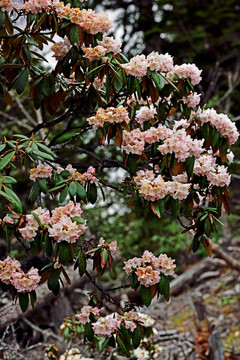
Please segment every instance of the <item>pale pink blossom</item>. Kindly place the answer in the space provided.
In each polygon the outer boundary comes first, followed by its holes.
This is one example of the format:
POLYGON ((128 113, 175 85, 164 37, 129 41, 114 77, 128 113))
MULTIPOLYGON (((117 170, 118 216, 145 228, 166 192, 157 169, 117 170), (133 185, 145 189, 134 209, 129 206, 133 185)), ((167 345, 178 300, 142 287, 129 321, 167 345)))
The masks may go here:
POLYGON ((188 95, 182 98, 183 103, 185 104, 189 107, 194 107, 198 105, 200 101, 200 94, 197 94, 195 91, 193 94, 192 90, 188 95))
POLYGON ((202 79, 200 75, 201 75, 202 70, 199 70, 195 64, 184 64, 180 65, 175 65, 174 70, 173 68, 173 73, 179 77, 177 78, 183 79, 190 78, 192 85, 197 85, 201 80, 202 79))
POLYGON ((146 121, 148 121, 154 118, 154 115, 156 115, 156 110, 153 105, 150 105, 150 107, 144 106, 140 108, 140 109, 136 111, 136 115, 137 121, 141 124, 142 124, 146 121))
POLYGON ((21 265, 19 261, 15 259, 12 259, 8 256, 5 260, 1 261, 0 262, 0 280, 4 283, 8 285, 11 283, 12 274, 18 271, 21 271, 21 265))
POLYGON ((173 58, 168 53, 164 54, 160 54, 157 52, 151 52, 147 57, 148 67, 149 65, 150 70, 160 72, 165 72, 163 73, 169 72, 173 70, 173 58))
POLYGON ((107 52, 107 51, 104 46, 99 45, 92 48, 93 47, 87 47, 83 49, 83 50, 85 54, 83 57, 87 58, 91 62, 95 61, 96 60, 101 60, 101 59, 107 52))
POLYGON ((160 272, 156 270, 152 270, 154 269, 150 266, 146 266, 148 267, 138 267, 136 270, 136 272, 138 279, 139 282, 146 287, 148 287, 154 285, 158 283, 160 279, 160 272))
POLYGON ((87 120, 90 124, 95 126, 96 127, 103 127, 106 122, 114 124, 115 123, 119 123, 124 122, 129 123, 130 119, 127 111, 122 105, 116 108, 112 107, 106 108, 108 109, 99 108, 97 111, 96 115, 89 118, 87 118, 87 120))
POLYGON ((128 154, 131 153, 139 155, 143 154, 145 142, 143 136, 145 135, 139 129, 135 129, 129 132, 125 130, 123 130, 122 144, 123 146, 124 151, 128 154))
POLYGON ((121 50, 122 43, 120 41, 116 40, 112 37, 108 37, 106 36, 101 40, 102 41, 98 40, 98 45, 99 45, 105 48, 107 54, 108 53, 114 53, 112 54, 117 55, 121 50))
POLYGON ((120 325, 121 323, 122 322, 114 318, 110 315, 107 315, 107 316, 99 318, 97 322, 93 324, 93 329, 95 334, 102 337, 110 337, 120 325))
POLYGON ((121 66, 125 71, 127 74, 135 76, 140 79, 142 77, 146 75, 148 66, 148 62, 145 56, 146 55, 138 55, 132 58, 131 58, 130 62, 125 64, 121 64, 121 66))
POLYGON ((239 134, 236 125, 229 119, 227 115, 223 114, 219 114, 213 109, 206 109, 201 112, 199 116, 201 121, 202 125, 209 122, 211 126, 215 127, 222 137, 227 138, 229 142, 230 145, 235 143, 237 141, 239 134))
POLYGON ((5 214, 5 216, 2 220, 3 223, 12 224, 14 224, 14 219, 7 214, 6 216, 5 214))
POLYGON ((68 38, 66 36, 63 40, 63 42, 55 43, 55 44, 51 46, 51 49, 54 53, 53 57, 57 58, 55 59, 58 60, 62 60, 66 55, 69 51, 71 47, 71 44, 68 38))
POLYGON ((100 309, 99 308, 86 305, 82 307, 81 312, 75 315, 82 324, 85 324, 90 321, 90 316, 91 314, 95 316, 99 316, 100 309))
POLYGON ((36 289, 41 278, 38 274, 38 269, 32 267, 27 273, 25 273, 21 270, 12 273, 11 284, 16 288, 17 292, 30 292, 36 289))
POLYGON ((53 168, 50 166, 49 165, 45 166, 43 164, 39 164, 37 167, 30 170, 30 179, 34 181, 34 182, 39 178, 51 178, 52 174, 52 172, 53 168))

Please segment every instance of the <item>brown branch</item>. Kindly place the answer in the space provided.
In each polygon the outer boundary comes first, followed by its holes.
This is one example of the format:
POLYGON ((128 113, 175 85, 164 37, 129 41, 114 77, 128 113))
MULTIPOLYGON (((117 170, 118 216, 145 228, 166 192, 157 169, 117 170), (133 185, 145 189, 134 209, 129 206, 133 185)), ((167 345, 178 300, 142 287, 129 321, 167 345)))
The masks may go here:
POLYGON ((225 261, 229 267, 236 270, 240 272, 240 261, 236 260, 236 259, 229 255, 216 244, 211 241, 210 240, 210 245, 214 254, 219 258, 225 261))

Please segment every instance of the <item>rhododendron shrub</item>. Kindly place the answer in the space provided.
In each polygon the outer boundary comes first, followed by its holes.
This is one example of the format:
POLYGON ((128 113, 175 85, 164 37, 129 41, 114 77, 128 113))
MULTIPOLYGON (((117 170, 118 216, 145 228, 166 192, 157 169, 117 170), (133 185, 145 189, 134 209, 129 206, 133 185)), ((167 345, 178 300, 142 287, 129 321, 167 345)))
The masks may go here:
POLYGON ((11 0, 0 0, 0 7, 0 81, 1 112, 6 112, 15 123, 8 125, 9 135, 0 139, 0 183, 1 213, 0 230, 7 243, 7 249, 11 252, 12 241, 16 239, 27 254, 44 254, 49 262, 39 271, 34 267, 25 271, 18 260, 8 257, 0 261, 0 285, 4 291, 10 290, 14 299, 18 299, 23 312, 27 309, 29 301, 34 305, 37 286, 46 281, 50 290, 57 296, 64 281, 71 283, 65 266, 73 264, 81 276, 87 276, 96 288, 96 293, 90 297, 89 304, 81 309, 77 317, 88 342, 104 337, 105 345, 118 346, 127 356, 133 348, 137 348, 144 333, 144 325, 135 312, 133 303, 126 311, 106 316, 101 315, 103 301, 111 300, 111 292, 128 286, 139 292, 143 304, 149 306, 153 298, 163 295, 167 301, 170 293, 169 277, 173 275, 175 262, 164 253, 157 257, 146 249, 142 257, 124 260, 124 270, 127 274, 126 284, 105 290, 98 285, 89 272, 90 265, 100 278, 106 271, 110 271, 113 279, 117 277, 114 257, 119 250, 116 240, 109 243, 99 235, 92 239, 87 231, 87 220, 83 211, 87 204, 95 204, 100 196, 104 201, 108 188, 118 191, 126 198, 129 206, 133 204, 140 213, 146 211, 159 218, 170 212, 193 236, 189 251, 196 252, 202 242, 209 256, 211 252, 209 239, 216 228, 223 207, 229 215, 228 188, 231 181, 228 168, 234 156, 229 147, 238 139, 237 129, 227 115, 199 106, 201 97, 197 86, 201 80, 201 72, 195 64, 175 64, 171 55, 153 52, 147 56, 140 54, 128 60, 121 52, 121 43, 107 34, 111 27, 111 22, 106 14, 87 9, 87 4, 77 1, 62 2, 58 0, 28 1, 16 3, 11 0), (45 60, 41 53, 45 45, 51 46, 52 56, 56 62, 53 69, 45 70, 44 65, 45 60), (122 169, 125 179, 113 184, 111 174, 117 169, 122 169))

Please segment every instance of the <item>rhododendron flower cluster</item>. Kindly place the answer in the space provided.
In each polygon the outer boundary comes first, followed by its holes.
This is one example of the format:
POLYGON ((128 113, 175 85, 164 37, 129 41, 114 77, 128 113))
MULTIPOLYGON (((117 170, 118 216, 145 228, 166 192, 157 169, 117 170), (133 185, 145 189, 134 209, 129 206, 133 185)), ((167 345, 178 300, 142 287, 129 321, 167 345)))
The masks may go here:
POLYGON ((99 181, 96 177, 96 171, 94 167, 90 166, 87 170, 86 172, 82 173, 78 172, 77 169, 73 168, 71 164, 69 164, 65 169, 59 166, 57 166, 57 173, 60 174, 61 174, 62 171, 66 170, 70 172, 70 176, 72 179, 73 180, 79 182, 84 186, 85 186, 86 182, 89 181, 92 183, 96 183, 99 181))
POLYGON ((90 9, 86 10, 81 10, 77 8, 68 8, 64 10, 66 11, 62 11, 61 14, 62 15, 68 16, 70 18, 71 22, 81 26, 82 29, 88 33, 92 34, 93 35, 97 34, 99 32, 103 33, 107 33, 110 29, 112 25, 112 22, 105 13, 94 13, 96 12, 90 9))
POLYGON ((90 316, 91 314, 95 316, 99 316, 100 309, 99 308, 86 305, 87 306, 83 306, 80 313, 76 314, 76 316, 81 323, 84 324, 85 324, 90 321, 90 316))
POLYGON ((111 124, 125 122, 125 123, 129 123, 130 119, 127 111, 122 105, 117 108, 111 107, 110 107, 105 110, 106 109, 100 108, 98 109, 96 115, 86 119, 91 124, 97 127, 103 127, 106 122, 111 123, 111 124))
POLYGON ((51 49, 54 53, 53 57, 57 58, 55 59, 58 60, 62 60, 66 55, 69 51, 71 47, 71 44, 68 38, 66 37, 65 37, 63 42, 56 43, 53 45, 52 45, 51 49))
POLYGON ((210 154, 205 154, 195 160, 194 169, 194 173, 197 175, 201 175, 204 176, 205 174, 210 184, 214 186, 218 186, 223 187, 230 184, 231 178, 230 174, 228 173, 227 169, 224 165, 220 166, 217 166, 216 161, 216 157, 215 157, 210 154))
POLYGON ((192 139, 192 137, 186 133, 185 129, 179 129, 181 130, 172 131, 170 137, 164 140, 164 144, 163 145, 159 145, 158 150, 159 151, 163 154, 174 153, 176 158, 180 160, 178 161, 183 161, 187 159, 188 157, 195 156, 195 158, 198 158, 204 150, 203 146, 204 140, 192 139))
POLYGON ((166 73, 172 71, 174 67, 173 64, 173 57, 167 53, 165 54, 160 54, 157 52, 151 52, 147 57, 148 67, 149 67, 151 71, 163 72, 166 73))
POLYGON ((4 261, 0 261, 0 280, 4 283, 8 285, 12 285, 16 288, 17 292, 26 293, 24 292, 29 292, 34 291, 40 281, 40 277, 37 269, 32 267, 26 274, 22 271, 20 262, 15 259, 12 259, 8 256, 4 261))
POLYGON ((229 119, 227 115, 223 114, 219 114, 213 109, 206 109, 201 112, 199 116, 202 124, 209 123, 218 130, 221 136, 228 139, 230 145, 236 142, 238 138, 239 134, 237 130, 236 125, 229 119))
POLYGON ((182 98, 183 103, 187 105, 187 106, 192 108, 193 107, 197 106, 199 104, 200 100, 200 94, 197 94, 195 91, 193 94, 192 90, 188 95, 182 98))
POLYGON ((136 115, 137 121, 141 124, 142 124, 146 121, 148 121, 154 118, 154 115, 156 115, 156 110, 153 105, 150 105, 150 107, 144 106, 140 108, 140 109, 136 111, 136 115))
POLYGON ((120 327, 121 321, 117 319, 110 315, 107 315, 107 316, 99 318, 93 325, 93 329, 95 334, 102 337, 109 337, 114 333, 116 329, 120 327))
POLYGON ((185 161, 188 157, 195 156, 197 159, 205 149, 203 148, 204 139, 198 140, 199 139, 194 139, 186 133, 185 129, 173 130, 170 129, 165 126, 160 124, 157 128, 153 127, 145 131, 141 131, 140 129, 135 129, 129 132, 125 130, 123 132, 123 148, 127 153, 131 153, 141 155, 144 150, 145 142, 151 144, 160 140, 164 140, 163 144, 158 146, 158 151, 164 154, 170 154, 174 153, 176 158, 180 161, 185 161))
POLYGON ((148 287, 158 283, 160 279, 161 273, 167 276, 173 274, 176 266, 174 263, 174 261, 165 254, 161 254, 159 257, 155 257, 152 253, 146 250, 141 258, 134 258, 124 262, 125 265, 123 269, 129 274, 134 270, 136 273, 139 282, 146 287, 148 287))
POLYGON ((84 53, 85 53, 84 57, 90 60, 91 62, 95 60, 99 60, 104 56, 109 53, 113 53, 115 55, 120 52, 121 46, 121 42, 120 42, 116 40, 115 41, 113 37, 104 37, 102 41, 97 40, 99 45, 98 45, 92 48, 91 47, 87 47, 83 49, 84 53))
POLYGON ((103 246, 110 250, 111 255, 112 255, 118 251, 119 250, 118 245, 116 240, 112 242, 108 243, 105 243, 105 240, 102 236, 99 240, 99 242, 98 247, 103 246))
POLYGON ((44 164, 39 164, 37 167, 30 170, 30 179, 34 181, 34 182, 39 178, 51 178, 53 169, 52 167, 48 165, 49 166, 42 165, 44 164))
POLYGON ((148 66, 148 62, 145 56, 146 55, 138 55, 130 59, 132 60, 128 63, 120 65, 125 71, 127 74, 135 76, 138 78, 140 78, 146 75, 148 66))
POLYGON ((145 143, 144 139, 143 134, 140 129, 135 129, 129 132, 125 130, 123 132, 122 143, 124 151, 128 154, 131 153, 139 155, 143 154, 145 143))
MULTIPOLYGON (((26 225, 23 227, 19 229, 19 231, 24 239, 28 241, 33 241, 37 234, 39 228, 39 224, 36 218, 31 214, 27 214, 26 217, 26 225)), ((40 207, 32 211, 32 213, 36 214, 38 217, 41 223, 45 225, 49 224, 50 218, 50 214, 49 210, 44 209, 40 207)))
MULTIPOLYGON (((32 212, 36 214, 43 225, 49 225, 46 229, 51 237, 53 237, 57 242, 66 241, 70 243, 74 243, 86 230, 86 222, 82 224, 78 224, 72 219, 75 217, 80 217, 82 213, 79 202, 75 206, 72 200, 66 206, 55 208, 51 213, 51 217, 49 211, 41 208, 38 208, 32 212)), ((26 225, 18 230, 26 241, 33 241, 36 236, 39 229, 39 223, 32 214, 28 214, 30 215, 26 215, 26 225)))
POLYGON ((183 79, 190 78, 192 85, 198 85, 202 78, 200 77, 202 70, 199 70, 195 64, 183 64, 181 65, 175 65, 173 71, 174 74, 178 76, 179 79, 183 79))
POLYGON ((11 1, 13 0, 1 0, 0 3, 1 12, 2 11, 11 12, 15 7, 16 4, 11 1))
POLYGON ((144 171, 146 172, 140 170, 137 174, 137 176, 133 178, 134 181, 137 186, 140 186, 139 193, 142 197, 149 201, 153 202, 157 200, 162 199, 167 195, 171 195, 174 199, 183 200, 188 196, 191 185, 190 183, 183 183, 176 181, 164 181, 163 176, 159 175, 155 177, 153 171, 144 171))
POLYGON ((8 215, 5 215, 3 219, 0 219, 0 225, 10 224, 14 224, 14 219, 7 214, 8 215))

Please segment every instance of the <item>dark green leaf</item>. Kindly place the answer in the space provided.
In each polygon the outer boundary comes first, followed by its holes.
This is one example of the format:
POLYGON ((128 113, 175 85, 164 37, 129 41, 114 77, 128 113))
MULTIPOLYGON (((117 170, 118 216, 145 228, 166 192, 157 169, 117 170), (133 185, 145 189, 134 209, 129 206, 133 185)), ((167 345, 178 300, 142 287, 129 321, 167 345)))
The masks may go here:
POLYGON ((17 182, 13 177, 7 176, 0 176, 0 181, 4 183, 2 184, 16 184, 17 182))
POLYGON ((27 310, 29 303, 29 297, 28 293, 19 293, 19 304, 21 309, 23 313, 27 310))
POLYGON ((199 236, 200 235, 196 234, 193 239, 192 242, 192 249, 193 253, 196 253, 200 246, 199 236))
POLYGON ((35 181, 33 185, 31 189, 30 188, 30 192, 28 198, 28 199, 31 204, 35 204, 34 203, 36 200, 40 190, 40 187, 38 181, 35 181))
POLYGON ((81 184, 77 183, 77 195, 79 196, 80 200, 86 201, 87 194, 85 189, 84 188, 81 184))
POLYGON ((62 241, 59 245, 59 259, 61 264, 66 265, 68 261, 69 257, 69 245, 67 241, 62 241))
POLYGON ((132 337, 132 341, 134 349, 138 348, 140 344, 142 336, 140 327, 138 326, 140 325, 137 325, 133 332, 132 337))
POLYGON ((66 170, 63 170, 60 174, 62 177, 67 178, 71 176, 71 175, 70 171, 66 170))
POLYGON ((142 300, 144 304, 144 305, 148 307, 151 303, 152 299, 152 292, 151 287, 146 287, 142 285, 141 285, 140 289, 140 293, 142 300))
POLYGON ((170 203, 171 207, 171 211, 172 215, 176 218, 180 215, 181 205, 179 201, 179 200, 171 198, 170 203))
POLYGON ((60 203, 64 202, 68 194, 68 187, 66 186, 62 191, 60 195, 59 200, 60 203))
POLYGON ((54 290, 57 286, 61 271, 61 268, 57 269, 55 269, 51 270, 48 280, 48 287, 50 290, 54 290))
POLYGON ((137 165, 137 156, 134 154, 129 154, 127 163, 129 170, 131 174, 135 174, 136 173, 137 165))
POLYGON ((32 152, 32 154, 34 154, 37 158, 49 160, 53 161, 54 159, 54 157, 53 156, 49 154, 36 149, 35 148, 32 152))
POLYGON ((190 176, 194 173, 193 172, 194 164, 195 160, 194 156, 190 156, 192 157, 188 157, 185 161, 186 170, 189 177, 190 176))
POLYGON ((42 192, 46 194, 47 192, 48 194, 48 188, 46 178, 38 178, 38 182, 41 190, 42 190, 42 192))
POLYGON ((80 252, 78 260, 78 264, 79 272, 80 276, 83 276, 86 270, 86 259, 83 253, 84 252, 80 252))
POLYGON ((36 291, 34 290, 30 292, 30 299, 32 308, 34 308, 35 303, 37 298, 36 293, 36 291))
POLYGON ((113 257, 111 255, 111 271, 112 269, 111 276, 114 281, 117 277, 115 262, 113 257))
POLYGON ((84 327, 85 327, 85 336, 88 340, 90 342, 93 340, 94 336, 94 332, 92 326, 93 325, 89 322, 87 323, 86 323, 84 327))
POLYGON ((161 91, 163 88, 165 84, 165 82, 164 78, 161 76, 162 75, 152 71, 151 74, 154 82, 159 91, 161 91))
POLYGON ((88 185, 87 191, 87 195, 88 201, 92 204, 94 204, 96 202, 97 198, 97 188, 95 183, 93 183, 89 182, 88 185))
POLYGON ((5 22, 5 12, 0 11, 0 28, 2 28, 5 22))
POLYGON ((117 341, 122 351, 126 354, 128 354, 128 352, 125 345, 122 341, 119 335, 117 335, 117 341))
POLYGON ((124 343, 126 347, 126 349, 129 349, 130 345, 130 336, 129 332, 126 328, 124 324, 122 324, 120 330, 124 340, 124 343))
POLYGON ((70 30, 69 35, 69 39, 72 45, 74 45, 76 43, 78 46, 79 42, 79 32, 78 25, 74 24, 72 24, 70 30))
POLYGON ((47 256, 51 256, 52 254, 52 242, 49 237, 48 233, 47 232, 44 236, 45 251, 46 251, 47 256))
POLYGON ((161 276, 160 280, 158 284, 158 289, 161 295, 162 294, 167 301, 169 298, 170 291, 170 287, 169 280, 165 275, 161 274, 161 276))
POLYGON ((21 213, 23 212, 22 204, 18 196, 16 195, 14 191, 7 187, 5 187, 5 191, 8 196, 9 197, 11 198, 11 202, 17 210, 21 213))
POLYGON ((0 170, 2 170, 12 159, 15 154, 15 150, 14 150, 12 151, 11 151, 2 158, 0 162, 0 170))
POLYGON ((25 69, 21 71, 19 75, 17 77, 15 82, 15 86, 16 90, 19 95, 23 92, 27 84, 28 79, 29 75, 29 69, 25 68, 25 69))
POLYGON ((77 183, 74 181, 72 181, 69 186, 69 190, 68 188, 70 195, 74 197, 77 193, 77 183))

